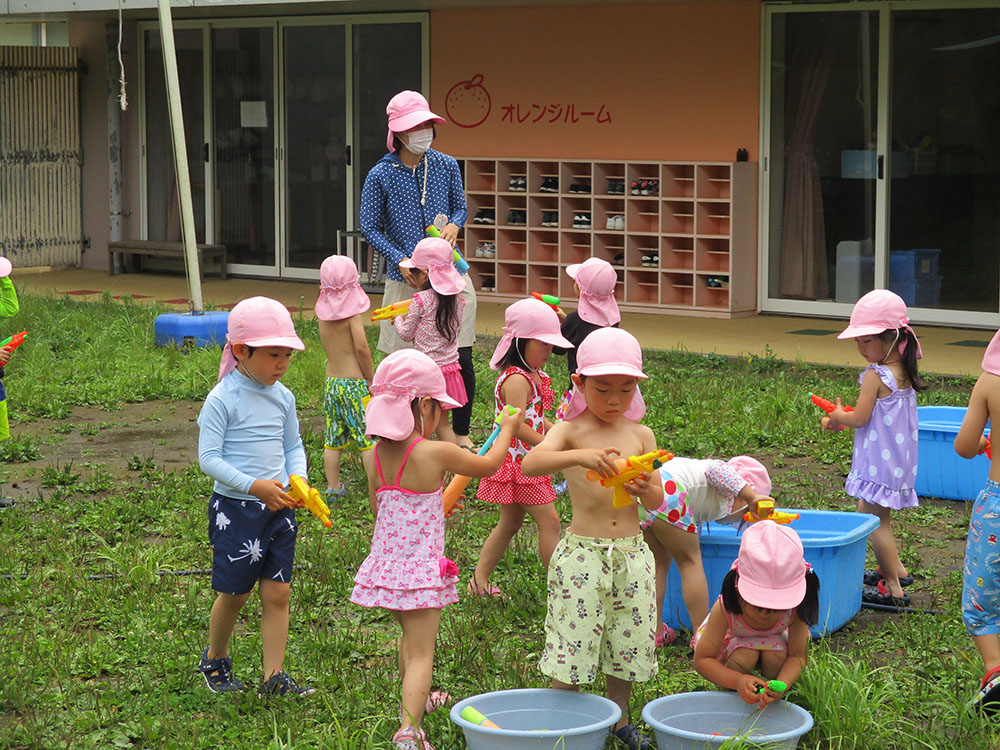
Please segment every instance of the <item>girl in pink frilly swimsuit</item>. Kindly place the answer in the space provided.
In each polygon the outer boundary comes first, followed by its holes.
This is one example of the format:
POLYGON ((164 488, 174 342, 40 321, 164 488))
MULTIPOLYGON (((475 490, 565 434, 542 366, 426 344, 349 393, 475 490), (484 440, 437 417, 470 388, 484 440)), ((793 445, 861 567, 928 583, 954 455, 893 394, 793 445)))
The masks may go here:
POLYGON ((501 432, 494 446, 483 457, 471 453, 448 441, 426 441, 441 421, 444 407, 457 405, 448 395, 442 370, 426 355, 414 350, 401 350, 387 356, 376 369, 371 388, 372 397, 366 409, 367 434, 380 438, 374 448, 375 470, 369 477, 370 500, 376 519, 370 553, 356 572, 351 601, 362 606, 387 608, 402 628, 398 656, 401 681, 400 728, 391 740, 396 750, 433 750, 420 726, 424 713, 441 707, 450 697, 444 692, 430 691, 435 643, 443 607, 458 600, 455 584, 459 577, 456 563, 444 556, 444 522, 442 482, 444 471, 480 478, 494 473, 506 456, 506 447, 522 417, 520 410, 501 419, 501 432))
POLYGON ((754 523, 744 532, 737 560, 723 582, 721 595, 698 630, 695 639, 694 666, 702 676, 721 687, 736 690, 747 703, 757 703, 761 708, 782 697, 799 677, 805 665, 809 638, 809 626, 817 621, 819 580, 803 558, 803 546, 796 532, 789 527, 766 520, 754 523), (768 687, 768 680, 778 680, 786 684, 785 690, 778 692, 768 687), (756 669, 764 678, 752 674, 756 669))

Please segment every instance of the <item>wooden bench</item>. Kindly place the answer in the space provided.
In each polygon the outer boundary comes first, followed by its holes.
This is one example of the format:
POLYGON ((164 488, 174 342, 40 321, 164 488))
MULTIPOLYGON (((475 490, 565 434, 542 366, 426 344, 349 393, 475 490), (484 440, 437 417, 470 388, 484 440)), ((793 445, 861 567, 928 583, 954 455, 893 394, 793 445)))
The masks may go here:
MULTIPOLYGON (((124 265, 127 271, 130 264, 132 272, 138 271, 138 264, 136 256, 150 256, 175 258, 183 260, 184 256, 184 245, 180 242, 169 242, 142 240, 128 240, 108 243, 109 257, 109 271, 111 275, 115 274, 113 253, 122 253, 124 265)), ((226 280, 227 276, 227 250, 225 245, 215 244, 197 244, 197 249, 200 269, 204 269, 205 257, 217 259, 219 266, 220 279, 226 280)))

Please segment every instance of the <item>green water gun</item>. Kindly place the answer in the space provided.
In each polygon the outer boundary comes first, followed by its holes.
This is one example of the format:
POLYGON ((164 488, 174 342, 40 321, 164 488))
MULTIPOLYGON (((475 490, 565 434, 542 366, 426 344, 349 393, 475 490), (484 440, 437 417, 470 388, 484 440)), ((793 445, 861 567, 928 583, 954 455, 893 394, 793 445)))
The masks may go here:
MULTIPOLYGON (((780 680, 775 679, 768 681, 766 688, 776 693, 784 693, 788 688, 787 684, 780 680)), ((759 695, 766 687, 762 685, 758 685, 756 691, 759 695)))

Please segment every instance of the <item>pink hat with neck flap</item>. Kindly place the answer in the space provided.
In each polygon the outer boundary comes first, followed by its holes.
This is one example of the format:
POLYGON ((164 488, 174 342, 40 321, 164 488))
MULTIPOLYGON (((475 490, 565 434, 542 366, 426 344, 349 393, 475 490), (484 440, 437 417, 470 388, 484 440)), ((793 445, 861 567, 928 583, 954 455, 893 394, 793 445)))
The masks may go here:
POLYGON ((411 257, 401 260, 398 265, 402 267, 419 269, 427 271, 431 286, 439 294, 448 296, 460 293, 466 287, 466 281, 458 272, 454 265, 454 252, 450 243, 444 239, 432 237, 427 237, 417 242, 411 257))
POLYGON ((304 344, 295 332, 294 324, 288 311, 282 304, 273 299, 261 296, 244 299, 233 307, 228 316, 228 326, 227 341, 223 349, 218 378, 220 380, 237 367, 237 361, 232 350, 234 344, 242 343, 252 347, 280 346, 298 350, 304 350, 304 344))
POLYGON ((370 300, 361 287, 359 281, 360 276, 354 261, 347 256, 335 255, 326 258, 321 265, 320 284, 320 294, 315 306, 315 315, 319 320, 333 321, 342 320, 368 311, 370 307, 370 300))
POLYGON ((1000 376, 1000 331, 997 331, 987 347, 982 362, 982 369, 986 372, 1000 376))
POLYGON ((758 460, 750 456, 740 455, 730 459, 726 464, 731 468, 759 494, 770 496, 772 488, 772 484, 766 467, 758 460))
POLYGON ((401 440, 411 434, 415 425, 411 404, 414 398, 431 397, 447 408, 455 408, 461 405, 447 395, 444 377, 440 367, 427 355, 412 349, 404 349, 385 356, 376 369, 370 390, 371 398, 366 408, 366 434, 393 440, 401 440))
POLYGON ((746 602, 757 607, 776 610, 787 610, 796 608, 804 599, 806 589, 805 574, 807 570, 802 543, 795 530, 768 520, 753 523, 743 534, 737 560, 734 566, 738 573, 736 587, 739 594, 746 602))
POLYGON ((576 282, 580 289, 578 312, 580 318, 588 323, 604 327, 612 326, 621 321, 621 315, 614 294, 617 278, 617 271, 608 261, 593 256, 580 264, 567 265, 566 272, 576 282))
POLYGON ((0 256, 0 278, 6 277, 11 273, 12 269, 12 265, 10 261, 5 257, 0 256))
MULTIPOLYGON (((598 377, 604 375, 618 375, 631 376, 641 380, 649 377, 642 371, 642 352, 639 343, 631 333, 619 328, 608 327, 593 331, 583 341, 577 351, 577 374, 583 377, 598 377)), ((564 419, 568 421, 583 413, 587 406, 584 393, 574 384, 572 395, 564 419)), ((623 415, 627 419, 637 422, 644 416, 646 408, 640 389, 636 384, 636 390, 629 407, 623 415)))
MULTIPOLYGON (((878 335, 887 330, 905 329, 913 336, 917 347, 916 359, 922 358, 921 346, 909 324, 905 303, 900 296, 887 289, 875 289, 862 296, 855 305, 851 315, 849 326, 838 335, 838 339, 844 339, 878 335)), ((904 337, 897 348, 900 355, 904 352, 907 342, 904 337)))
POLYGON ((498 343, 489 364, 490 368, 496 370, 507 353, 515 338, 533 339, 562 348, 574 348, 573 344, 561 335, 559 318, 554 309, 544 302, 533 298, 516 301, 506 308, 503 335, 498 343))
POLYGON ((445 123, 446 120, 430 111, 428 102, 424 96, 415 91, 406 90, 399 93, 390 100, 386 109, 388 124, 387 147, 390 153, 395 152, 393 141, 395 135, 409 130, 426 122, 445 123))

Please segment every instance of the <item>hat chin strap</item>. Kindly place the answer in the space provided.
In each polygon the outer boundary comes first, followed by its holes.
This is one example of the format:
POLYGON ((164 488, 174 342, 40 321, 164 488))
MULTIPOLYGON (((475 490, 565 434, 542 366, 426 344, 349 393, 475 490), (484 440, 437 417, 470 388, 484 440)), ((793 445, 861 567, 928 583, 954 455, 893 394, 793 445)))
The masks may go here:
MULTIPOLYGON (((887 359, 891 354, 896 345, 899 341, 899 333, 900 329, 896 327, 895 332, 895 337, 893 342, 887 350, 885 355, 879 362, 879 364, 885 364, 887 359)), ((901 355, 903 350, 905 347, 905 341, 900 349, 899 354, 901 355)))

